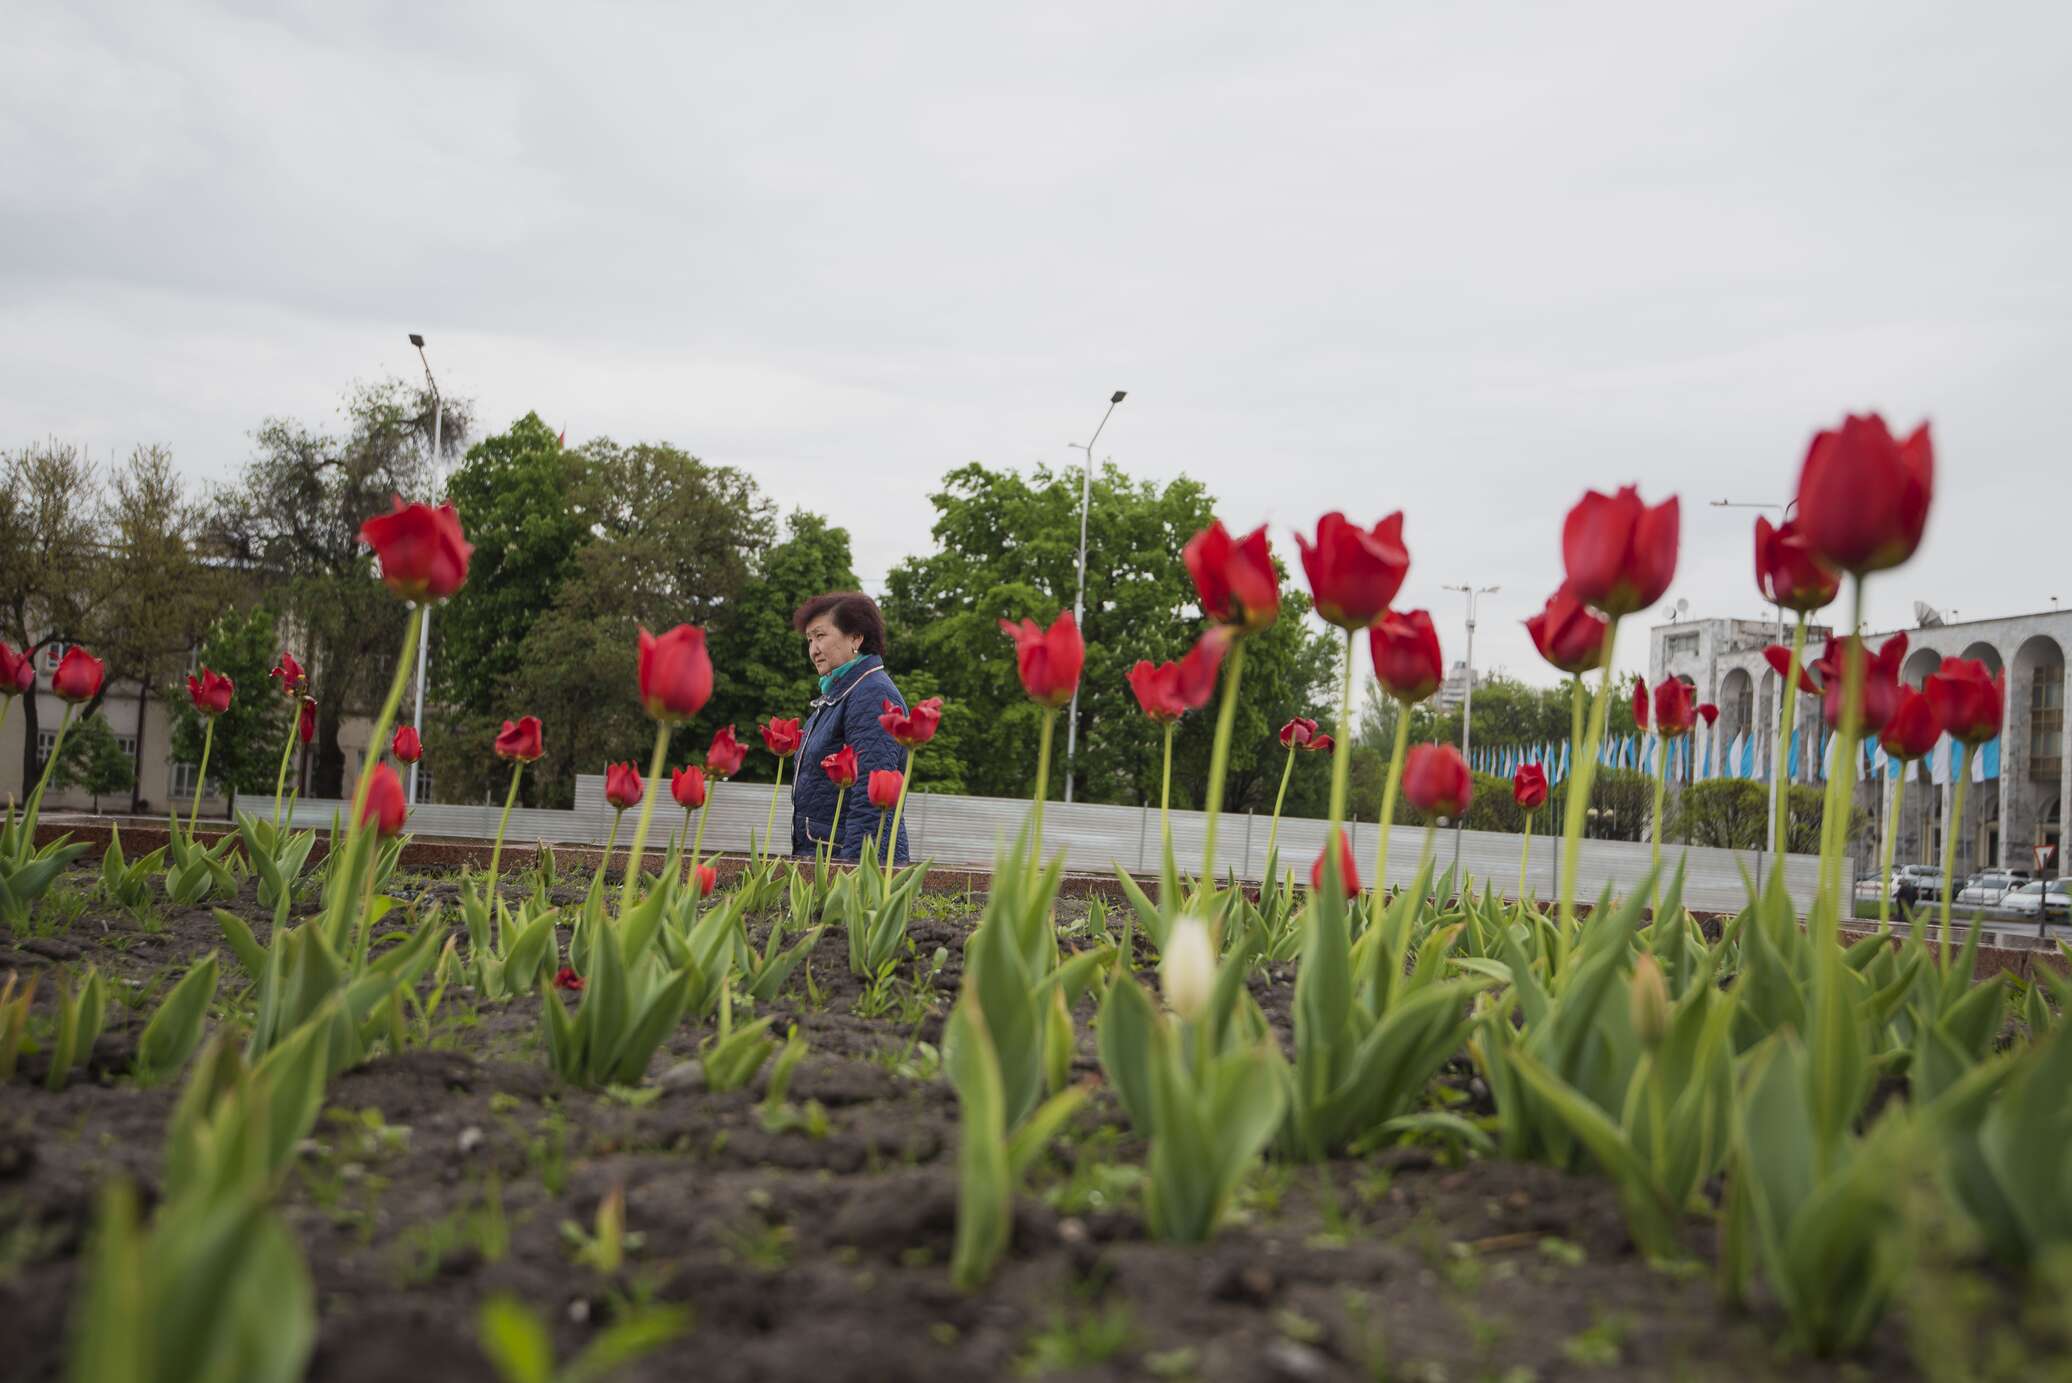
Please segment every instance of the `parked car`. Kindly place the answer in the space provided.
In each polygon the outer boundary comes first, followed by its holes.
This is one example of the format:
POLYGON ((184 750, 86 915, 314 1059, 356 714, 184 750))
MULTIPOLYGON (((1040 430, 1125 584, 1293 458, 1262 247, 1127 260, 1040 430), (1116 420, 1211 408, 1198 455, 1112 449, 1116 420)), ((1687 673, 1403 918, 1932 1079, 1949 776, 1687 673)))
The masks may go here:
POLYGON ((2031 881, 2032 876, 2029 870, 2007 869, 1987 869, 1974 874, 1955 897, 1959 905, 1982 906, 1998 906, 2009 892, 2031 881))
POLYGON ((2046 921, 2059 922, 2072 921, 2072 879, 2061 878, 2046 882, 2033 880, 2009 892, 2001 904, 2006 910, 2019 916, 2035 918, 2040 908, 2046 921))
POLYGON ((1917 906, 1940 901, 1942 893, 1942 876, 1939 868, 1927 865, 1910 864, 1895 867, 1891 881, 1895 899, 1910 902, 1917 906))

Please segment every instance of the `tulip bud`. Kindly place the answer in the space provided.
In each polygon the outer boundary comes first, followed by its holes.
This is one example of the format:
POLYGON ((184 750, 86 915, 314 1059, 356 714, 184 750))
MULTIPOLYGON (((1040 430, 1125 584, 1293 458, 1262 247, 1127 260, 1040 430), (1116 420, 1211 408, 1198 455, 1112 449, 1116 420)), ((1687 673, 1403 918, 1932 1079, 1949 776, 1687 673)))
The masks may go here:
POLYGON ((1190 915, 1180 919, 1169 934, 1160 959, 1160 984, 1166 1003, 1178 1017, 1187 1022, 1196 1021, 1206 1012, 1215 983, 1217 958, 1207 922, 1200 917, 1190 915))
POLYGON ((1643 1046, 1652 1050, 1666 1038, 1670 1021, 1670 1002, 1664 978, 1653 957, 1644 953, 1638 957, 1629 986, 1629 1005, 1631 1025, 1643 1046))

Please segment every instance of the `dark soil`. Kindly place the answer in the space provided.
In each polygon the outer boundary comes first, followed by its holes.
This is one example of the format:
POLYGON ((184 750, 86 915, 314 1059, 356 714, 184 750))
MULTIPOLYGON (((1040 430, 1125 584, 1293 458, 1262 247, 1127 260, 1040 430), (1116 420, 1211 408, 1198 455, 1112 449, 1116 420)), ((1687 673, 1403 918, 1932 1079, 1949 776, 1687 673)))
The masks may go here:
MULTIPOLYGON (((810 966, 823 1001, 808 1006, 800 981, 775 1012, 809 1041, 789 1102, 825 1110, 825 1135, 765 1129, 757 1091, 711 1094, 690 1061, 707 1029, 688 1024, 654 1060, 645 1104, 563 1087, 539 1047, 537 1000, 489 1006, 449 993, 429 1047, 379 1057, 333 1082, 326 1115, 288 1182, 283 1205, 318 1285, 320 1324, 313 1380, 493 1379, 476 1343, 478 1310, 491 1294, 511 1292, 547 1319, 565 1360, 631 1301, 681 1304, 695 1319, 687 1336, 623 1370, 625 1379, 975 1380, 1038 1372, 1062 1378, 1334 1379, 1819 1378, 1842 1373, 1779 1353, 1777 1319, 1725 1311, 1707 1274, 1653 1269, 1631 1251, 1609 1182, 1501 1160, 1449 1165, 1443 1149, 1405 1148, 1313 1168, 1265 1167, 1249 1186, 1241 1219, 1206 1247, 1162 1245, 1146 1238, 1133 1173, 1143 1151, 1105 1095, 1096 1094, 1018 1204, 1013 1250, 989 1288, 965 1295, 947 1281, 955 1215, 956 1101, 928 1061, 957 984, 972 911, 962 897, 927 900, 902 1011, 864 1019, 840 934, 825 934, 810 966), (622 1187, 638 1248, 613 1279, 578 1263, 563 1222, 588 1228, 610 1190, 622 1187)), ((113 1009, 92 1076, 49 1094, 32 1059, 0 1100, 0 1374, 25 1380, 62 1376, 68 1318, 96 1185, 116 1173, 155 1187, 173 1089, 139 1090, 122 1077, 149 1003, 113 1009)), ((224 1001, 242 984, 207 907, 169 913, 152 929, 96 903, 59 935, 0 945, 0 970, 42 975, 41 1007, 59 968, 97 964, 115 991, 150 995, 208 948, 225 950, 224 1001)), ((1852 1374, 1911 1378, 1900 1328, 1890 1321, 1852 1374)), ((1253 982, 1264 1009, 1284 1027, 1293 980, 1286 971, 1253 982)), ((414 878, 391 892, 452 895, 450 882, 414 878)), ((1098 1077, 1084 1008, 1077 1067, 1098 1077)), ((1481 1088, 1463 1066, 1447 1079, 1476 1104, 1481 1088)), ((250 889, 236 909, 266 934, 250 889)), ((1708 1260, 1710 1230, 1693 1225, 1692 1250, 1708 1260)), ((62 886, 88 896, 93 878, 80 872, 62 886)), ((1085 915, 1084 901, 1066 901, 1060 920, 1085 915)))

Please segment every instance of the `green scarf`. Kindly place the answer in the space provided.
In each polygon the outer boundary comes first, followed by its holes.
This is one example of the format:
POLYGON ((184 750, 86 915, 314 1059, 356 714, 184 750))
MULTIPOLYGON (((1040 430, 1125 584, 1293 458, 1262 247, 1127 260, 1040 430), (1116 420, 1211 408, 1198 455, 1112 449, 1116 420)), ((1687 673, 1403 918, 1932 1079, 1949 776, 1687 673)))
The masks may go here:
POLYGON ((819 684, 823 696, 830 695, 835 684, 839 682, 843 676, 858 665, 867 655, 860 653, 831 672, 820 677, 819 684))

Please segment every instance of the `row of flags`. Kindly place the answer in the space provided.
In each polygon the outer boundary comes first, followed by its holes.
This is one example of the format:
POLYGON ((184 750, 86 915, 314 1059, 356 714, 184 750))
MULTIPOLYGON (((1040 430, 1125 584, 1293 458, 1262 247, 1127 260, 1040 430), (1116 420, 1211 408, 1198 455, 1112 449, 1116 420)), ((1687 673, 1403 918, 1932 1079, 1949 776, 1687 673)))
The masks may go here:
MULTIPOLYGON (((1726 743, 1721 753, 1713 753, 1715 731, 1703 729, 1670 741, 1668 770, 1673 779, 1704 781, 1715 777, 1768 780, 1772 772, 1773 756, 1760 751, 1754 732, 1743 732, 1726 743)), ((1566 742, 1529 745, 1498 745, 1473 750, 1472 767, 1480 773, 1510 778, 1526 763, 1540 763, 1552 785, 1569 776, 1570 745, 1566 742)), ((1802 777, 1801 752, 1808 756, 1814 781, 1825 781, 1832 775, 1840 737, 1817 726, 1795 728, 1787 752, 1786 778, 1795 781, 1802 777)), ((1596 758, 1601 767, 1655 771, 1660 745, 1659 737, 1648 735, 1606 735, 1596 758)), ((1860 743, 1853 774, 1858 782, 1896 776, 1899 764, 1875 740, 1860 743)), ((1938 786, 1952 783, 1962 761, 1962 745, 1945 734, 1925 760, 1931 781, 1938 786)), ((1969 781, 1979 783, 2000 778, 2001 745, 1997 736, 1973 753, 1969 781)))

